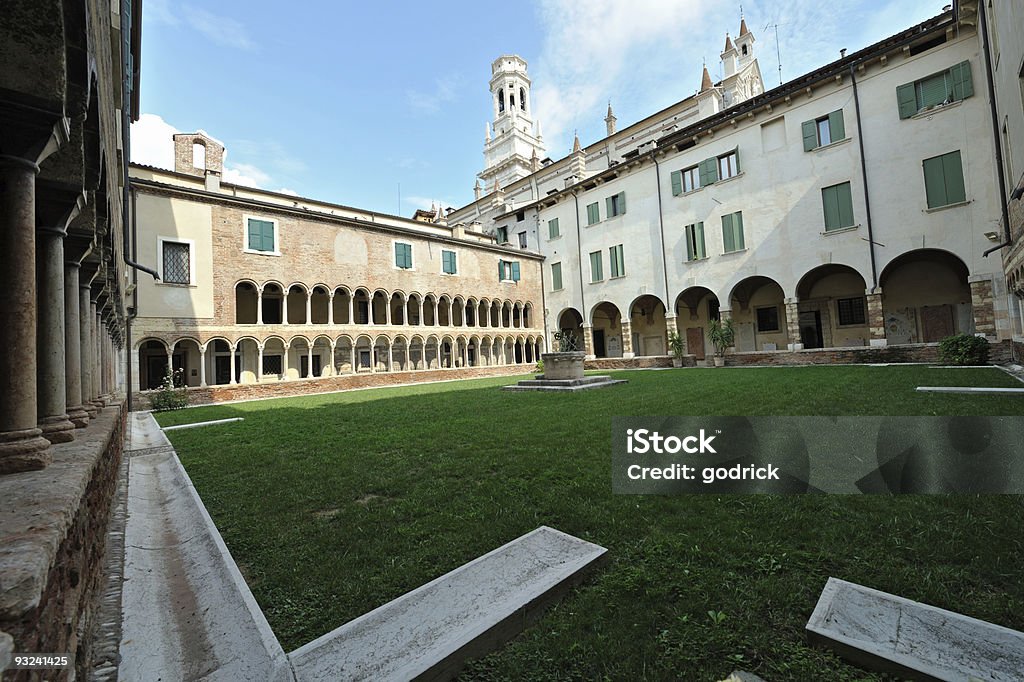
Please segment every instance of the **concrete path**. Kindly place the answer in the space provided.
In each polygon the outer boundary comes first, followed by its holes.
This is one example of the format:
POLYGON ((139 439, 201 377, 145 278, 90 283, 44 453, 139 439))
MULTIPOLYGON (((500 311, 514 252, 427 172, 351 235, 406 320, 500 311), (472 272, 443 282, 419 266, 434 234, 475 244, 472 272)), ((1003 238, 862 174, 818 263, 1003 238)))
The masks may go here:
POLYGON ((942 386, 938 387, 920 386, 915 389, 919 392, 952 393, 979 394, 1013 394, 1024 395, 1024 388, 996 387, 958 387, 942 386))
POLYGON ((253 680, 283 681, 294 679, 286 657, 170 445, 150 414, 130 414, 128 508, 126 529, 120 678, 127 680, 253 680))
POLYGON ((931 679, 961 682, 1019 682, 1024 666, 1024 633, 911 600, 830 577, 806 627, 810 639, 834 650, 860 665, 914 679, 931 679))

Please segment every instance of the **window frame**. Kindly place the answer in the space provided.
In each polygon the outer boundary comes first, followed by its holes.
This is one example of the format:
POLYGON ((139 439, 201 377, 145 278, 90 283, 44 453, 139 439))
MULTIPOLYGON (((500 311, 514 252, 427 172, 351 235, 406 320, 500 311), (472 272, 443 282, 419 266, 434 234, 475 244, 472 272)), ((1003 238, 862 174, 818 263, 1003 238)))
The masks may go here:
POLYGON ((393 269, 405 271, 415 271, 415 261, 413 243, 396 239, 392 241, 392 248, 393 258, 392 265, 393 269), (398 245, 407 246, 409 250, 408 253, 409 267, 403 267, 398 264, 398 253, 397 249, 398 245))
POLYGON ((922 171, 925 188, 925 201, 927 210, 936 210, 951 206, 961 205, 967 202, 966 181, 963 170, 962 150, 958 149, 928 158, 922 160, 922 171), (942 173, 943 195, 944 203, 932 204, 932 198, 929 194, 928 169, 928 162, 936 162, 940 164, 942 173), (947 180, 946 165, 945 158, 956 155, 960 173, 959 178, 959 187, 962 191, 962 196, 950 201, 949 192, 950 186, 947 180))
POLYGON ((551 263, 552 287, 552 291, 561 291, 564 287, 564 283, 562 280, 561 261, 551 263), (558 287, 555 286, 556 274, 556 267, 557 269, 557 279, 558 287))
POLYGON ((157 236, 157 263, 159 267, 160 280, 159 284, 167 286, 196 286, 196 255, 195 240, 176 237, 157 236), (166 279, 164 271, 164 243, 181 244, 187 246, 189 251, 189 282, 171 282, 166 279))
POLYGON ((524 249, 528 248, 528 236, 526 231, 518 231, 517 234, 518 244, 519 248, 524 249))
POLYGON ((626 211, 625 191, 621 191, 606 198, 607 219, 609 219, 625 215, 626 211))
POLYGON ((242 221, 242 228, 243 252, 256 255, 271 256, 281 256, 280 245, 280 225, 277 219, 251 214, 244 214, 242 221), (273 229, 273 250, 269 251, 252 249, 249 245, 249 220, 253 220, 272 223, 273 229))
POLYGON ((589 257, 591 273, 591 284, 599 283, 604 281, 603 264, 603 253, 602 249, 597 251, 589 252, 589 257), (595 270, 595 262, 597 266, 595 270), (598 258, 595 260, 595 256, 598 258), (595 279, 595 273, 597 276, 595 279))
POLYGON ((624 244, 620 244, 609 247, 609 279, 618 279, 626 276, 624 254, 624 244))
POLYGON ((518 283, 521 279, 520 261, 511 261, 503 259, 499 259, 499 282, 511 282, 518 283))
POLYGON ((686 262, 696 262, 707 258, 706 243, 706 239, 703 221, 698 221, 684 226, 684 239, 686 243, 687 253, 686 262), (697 248, 697 237, 699 231, 699 251, 697 248))
POLYGON ((508 226, 500 226, 496 228, 496 232, 495 236, 498 244, 508 244, 508 226))
POLYGON ((837 327, 845 328, 850 327, 868 327, 867 305, 865 296, 858 296, 856 297, 835 298, 836 320, 837 327), (861 321, 843 322, 843 304, 847 303, 857 301, 860 305, 861 321))
POLYGON ((716 165, 719 182, 733 178, 740 175, 738 155, 738 149, 734 149, 716 157, 716 165), (723 163, 725 163, 725 169, 730 171, 729 175, 725 175, 723 171, 723 163))
POLYGON ((447 249, 441 248, 441 273, 450 276, 458 276, 458 263, 457 252, 452 249, 447 249), (452 271, 450 272, 446 269, 445 258, 446 254, 450 254, 452 262, 452 271))
POLYGON ((852 181, 846 181, 827 186, 821 188, 822 203, 824 223, 824 232, 829 233, 857 226, 856 217, 853 205, 852 190, 852 181), (828 190, 834 190, 836 197, 836 209, 838 213, 837 218, 840 224, 829 226, 829 213, 826 198, 826 194, 828 190), (840 187, 847 186, 847 196, 849 200, 849 224, 843 224, 843 215, 842 194, 840 187))
POLYGON ((586 205, 587 221, 587 226, 591 226, 601 222, 599 202, 594 202, 586 205), (591 210, 593 207, 593 215, 591 215, 591 210))
POLYGON ((779 313, 779 306, 776 304, 764 306, 756 306, 754 310, 755 328, 758 333, 779 333, 781 330, 781 316, 779 313), (773 311, 775 328, 761 328, 761 311, 773 311))
POLYGON ((286 371, 286 366, 283 353, 271 353, 269 354, 263 354, 262 357, 260 367, 260 376, 278 376, 279 378, 285 375, 286 371), (265 371, 267 361, 276 358, 280 364, 280 371, 276 372, 269 372, 265 371))
POLYGON ((558 217, 556 217, 548 220, 548 239, 551 240, 559 238, 562 236, 558 217))
POLYGON ((723 255, 728 254, 741 252, 746 250, 746 244, 745 229, 742 216, 742 210, 721 215, 722 224, 723 248, 723 255), (730 218, 730 227, 733 232, 733 249, 727 249, 727 241, 725 237, 726 231, 726 218, 730 218), (738 232, 736 231, 735 216, 739 216, 739 225, 738 232), (738 233, 740 244, 737 246, 735 238, 738 233))

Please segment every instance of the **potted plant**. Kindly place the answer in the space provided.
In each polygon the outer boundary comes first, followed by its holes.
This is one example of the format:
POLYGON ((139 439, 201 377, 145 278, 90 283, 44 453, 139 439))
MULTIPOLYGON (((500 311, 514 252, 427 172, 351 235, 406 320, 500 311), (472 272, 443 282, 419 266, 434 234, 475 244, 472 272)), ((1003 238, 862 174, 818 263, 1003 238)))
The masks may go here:
POLYGON ((724 324, 721 320, 716 319, 711 321, 709 328, 709 337, 715 349, 714 363, 715 367, 722 367, 725 363, 725 356, 726 350, 734 345, 735 335, 735 331, 731 319, 724 320, 724 324))
POLYGON ((685 353, 685 344, 678 332, 673 330, 668 334, 668 344, 673 357, 673 367, 682 367, 683 361, 683 357, 685 353))

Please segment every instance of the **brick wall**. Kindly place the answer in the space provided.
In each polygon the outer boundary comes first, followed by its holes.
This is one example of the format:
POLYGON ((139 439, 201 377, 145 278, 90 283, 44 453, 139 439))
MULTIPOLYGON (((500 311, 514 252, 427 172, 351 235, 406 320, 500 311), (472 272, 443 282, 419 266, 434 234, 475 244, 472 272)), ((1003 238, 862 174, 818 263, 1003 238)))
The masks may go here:
MULTIPOLYGON (((46 470, 12 475, 0 479, 2 530, 0 541, 0 572, 5 576, 0 604, 0 629, 13 637, 16 652, 75 653, 76 670, 45 675, 47 680, 87 679, 97 591, 100 584, 106 534, 124 443, 126 412, 120 405, 106 409, 83 430, 76 431, 76 441, 53 445, 53 462, 46 470)), ((7 670, 2 679, 18 681, 43 679, 37 672, 7 670)))
MULTIPOLYGON (((504 376, 515 376, 531 373, 534 369, 533 365, 507 365, 501 366, 430 370, 404 372, 351 374, 341 376, 250 384, 212 386, 205 388, 188 388, 189 403, 193 405, 207 404, 233 400, 250 400, 263 398, 282 397, 324 393, 360 388, 368 388, 437 381, 504 376)), ((144 392, 133 401, 136 405, 135 409, 148 409, 148 392, 144 392)))

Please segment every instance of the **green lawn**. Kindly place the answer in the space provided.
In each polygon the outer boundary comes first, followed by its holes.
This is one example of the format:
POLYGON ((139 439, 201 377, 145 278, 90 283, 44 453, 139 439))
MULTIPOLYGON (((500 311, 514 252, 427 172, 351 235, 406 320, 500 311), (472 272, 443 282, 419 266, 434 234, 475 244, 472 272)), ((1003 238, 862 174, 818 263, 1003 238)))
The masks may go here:
POLYGON ((542 524, 608 547, 611 561, 508 646, 466 668, 464 679, 719 679, 736 667, 751 670, 771 680, 880 680, 822 650, 807 647, 803 627, 828 576, 835 576, 1016 628, 1024 628, 1024 502, 1015 496, 676 496, 616 496, 610 492, 610 418, 615 415, 839 415, 1024 414, 1024 397, 916 394, 917 385, 1021 386, 998 369, 939 369, 907 366, 780 368, 611 372, 629 384, 576 394, 502 392, 497 387, 515 380, 499 378, 213 406, 160 414, 163 426, 242 415, 243 422, 170 432, 170 438, 277 635, 288 651, 542 524))

